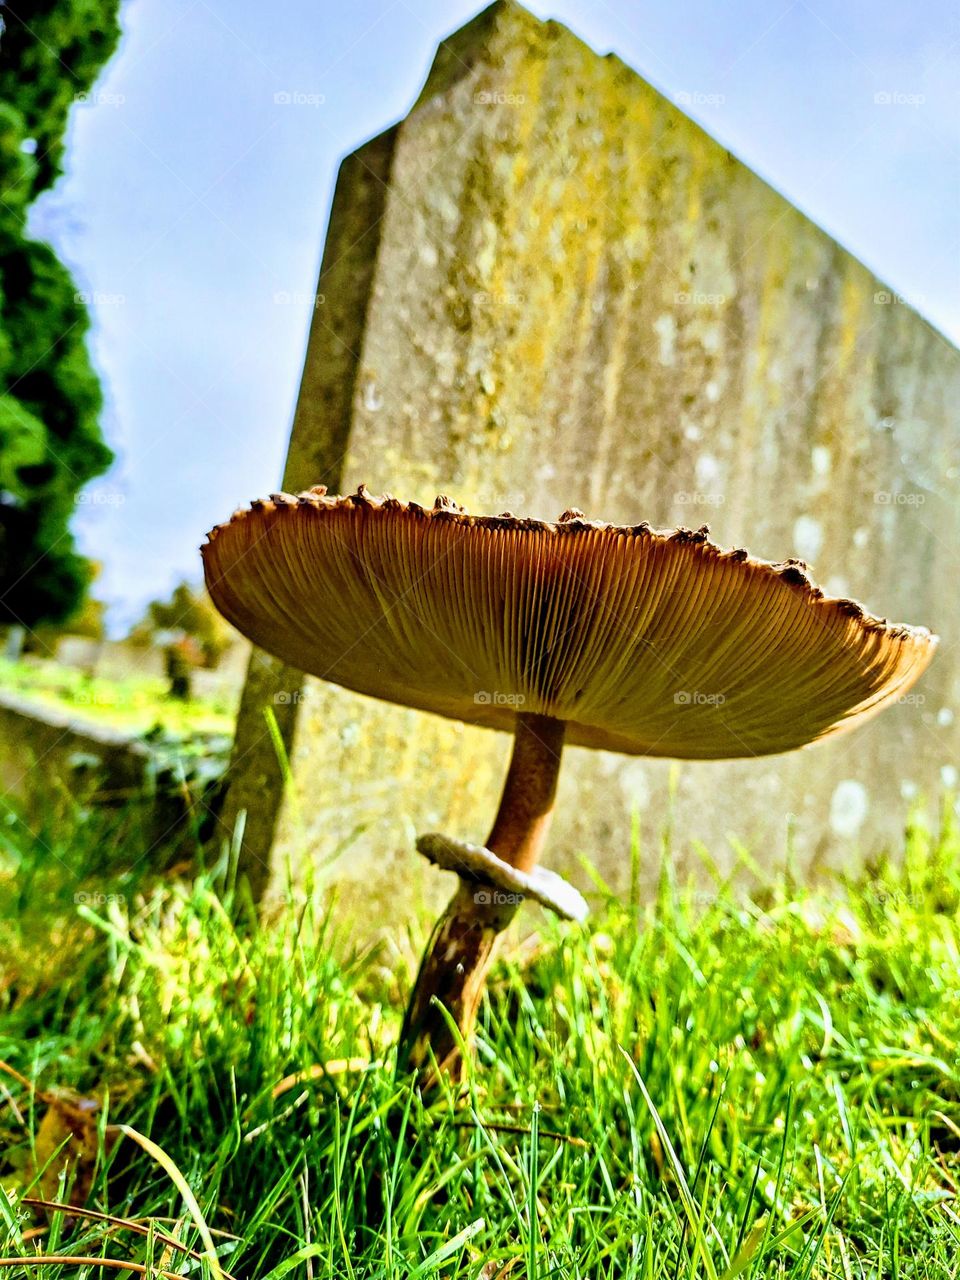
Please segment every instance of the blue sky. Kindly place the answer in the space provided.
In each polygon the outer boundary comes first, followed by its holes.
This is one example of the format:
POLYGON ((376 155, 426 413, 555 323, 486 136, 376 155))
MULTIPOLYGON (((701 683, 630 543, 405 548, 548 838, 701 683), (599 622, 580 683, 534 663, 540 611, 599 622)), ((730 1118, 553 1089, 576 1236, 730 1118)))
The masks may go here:
MULTIPOLYGON (((297 387, 327 212, 339 157, 407 112, 421 85, 437 42, 481 7, 466 0, 356 0, 350 7, 304 0, 129 0, 124 6, 125 40, 88 101, 73 108, 66 177, 34 207, 33 231, 51 240, 71 266, 94 312, 93 350, 109 400, 103 428, 118 457, 112 473, 92 485, 75 523, 83 550, 105 565, 98 593, 109 600, 114 628, 131 620, 146 601, 199 571, 198 544, 205 530, 239 504, 277 486, 297 387), (283 91, 317 105, 282 105, 273 100, 283 91), (278 304, 277 293, 302 299, 278 304)), ((700 105, 689 110, 710 132, 844 244, 956 342, 960 339, 960 8, 951 0, 929 0, 922 7, 885 0, 670 0, 530 0, 529 9, 564 22, 601 53, 611 48, 670 98, 687 93, 700 105)))

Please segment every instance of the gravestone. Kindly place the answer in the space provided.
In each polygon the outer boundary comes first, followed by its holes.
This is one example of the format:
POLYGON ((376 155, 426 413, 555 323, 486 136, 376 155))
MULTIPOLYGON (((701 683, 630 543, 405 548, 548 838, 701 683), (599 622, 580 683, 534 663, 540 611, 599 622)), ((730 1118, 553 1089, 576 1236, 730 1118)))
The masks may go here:
MULTIPOLYGON (((475 513, 513 512, 551 519, 572 505, 594 518, 667 527, 710 523, 714 540, 773 559, 801 556, 830 593, 862 598, 875 613, 939 629, 945 640, 931 670, 913 694, 863 729, 783 759, 677 765, 569 749, 545 862, 584 884, 576 856, 585 855, 615 888, 628 880, 631 813, 640 813, 646 883, 658 874, 658 837, 669 814, 677 866, 701 874, 700 841, 721 871, 734 865, 733 834, 765 869, 792 862, 812 876, 898 842, 907 809, 955 783, 958 595, 955 591, 960 503, 960 358, 956 349, 870 272, 615 56, 598 56, 563 27, 501 2, 441 44, 423 92, 405 120, 345 158, 338 177, 283 486, 292 492, 322 481, 336 492, 367 486, 427 505, 442 491, 475 513)), ((506 737, 373 701, 309 679, 255 653, 244 693, 223 827, 246 813, 244 856, 255 881, 312 863, 371 928, 400 920, 415 898, 438 902, 451 886, 413 854, 414 834, 432 829, 482 842, 492 817, 510 746, 506 737), (281 742, 289 752, 289 783, 277 756, 281 742)))

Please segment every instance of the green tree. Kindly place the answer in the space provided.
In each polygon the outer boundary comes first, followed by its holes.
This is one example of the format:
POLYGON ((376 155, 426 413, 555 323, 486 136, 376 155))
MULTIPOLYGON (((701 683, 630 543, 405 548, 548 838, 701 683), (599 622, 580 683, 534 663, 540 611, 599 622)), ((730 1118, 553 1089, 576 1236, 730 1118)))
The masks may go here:
POLYGON ((49 246, 27 235, 28 205, 54 182, 60 172, 68 114, 73 103, 88 91, 119 40, 118 0, 32 0, 28 6, 0 6, 0 388, 0 624, 62 621, 80 606, 91 575, 86 561, 76 552, 69 526, 80 488, 107 468, 113 458, 100 433, 101 389, 86 348, 89 315, 69 274, 49 246))
MULTIPOLYGON (((54 655, 59 641, 65 636, 82 637, 100 642, 107 639, 106 613, 108 607, 103 600, 97 599, 92 592, 88 592, 80 606, 74 612, 66 623, 40 623, 29 632, 24 641, 24 652, 50 658, 54 655)), ((103 566, 94 561, 87 564, 92 584, 99 576, 103 566)))
POLYGON ((181 581, 167 600, 157 600, 150 603, 142 620, 133 627, 128 638, 136 644, 154 644, 158 634, 172 635, 181 634, 194 642, 201 664, 206 667, 214 667, 231 642, 231 631, 212 603, 204 588, 181 581))

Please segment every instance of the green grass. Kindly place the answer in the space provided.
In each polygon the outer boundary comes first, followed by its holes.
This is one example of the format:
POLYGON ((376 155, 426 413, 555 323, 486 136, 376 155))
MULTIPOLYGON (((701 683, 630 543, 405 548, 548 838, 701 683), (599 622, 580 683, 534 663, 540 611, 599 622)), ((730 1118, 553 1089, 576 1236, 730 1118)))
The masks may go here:
MULTIPOLYGON (((664 877, 657 901, 638 908, 596 892, 590 929, 556 925, 527 910, 540 939, 498 963, 482 1015, 477 1066, 465 1091, 424 1105, 415 1088, 393 1078, 394 1043, 412 971, 394 966, 395 949, 350 952, 348 923, 336 926, 310 900, 297 901, 256 932, 225 865, 188 879, 149 882, 141 871, 104 871, 125 858, 91 817, 44 850, 11 818, 0 830, 0 1056, 45 1095, 0 1075, 0 1137, 3 1147, 0 1256, 65 1255, 126 1260, 184 1275, 215 1275, 214 1267, 164 1243, 161 1230, 200 1254, 213 1242, 222 1267, 236 1277, 590 1278, 948 1277, 960 1269, 960 1221, 953 1193, 960 1168, 960 842, 951 821, 936 836, 912 827, 898 868, 883 865, 865 882, 813 894, 779 880, 743 902, 721 885, 711 898, 664 877), (55 1087, 101 1102, 95 1156, 66 1174, 44 1121, 55 1087), (88 1179, 87 1207, 141 1224, 145 1235, 111 1223, 24 1206, 24 1195, 68 1200, 72 1176, 88 1179), (156 1145, 148 1147, 113 1125, 127 1126, 156 1145)), ((43 1278, 121 1274, 69 1264, 19 1264, 9 1274, 43 1278)))
POLYGON ((79 670, 50 662, 20 661, 15 663, 0 658, 0 687, 47 708, 68 713, 71 717, 136 735, 143 734, 157 727, 180 738, 195 734, 233 734, 236 699, 226 694, 184 702, 172 700, 167 695, 167 682, 161 678, 145 675, 130 675, 120 679, 89 676, 79 670))

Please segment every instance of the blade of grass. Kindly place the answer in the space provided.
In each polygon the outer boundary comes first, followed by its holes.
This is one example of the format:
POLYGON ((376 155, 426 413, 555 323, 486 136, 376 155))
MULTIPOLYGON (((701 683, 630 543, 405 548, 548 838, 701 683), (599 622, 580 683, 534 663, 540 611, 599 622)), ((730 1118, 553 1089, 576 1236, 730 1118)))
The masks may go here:
POLYGON ((204 1216, 194 1194, 182 1173, 166 1152, 148 1137, 126 1124, 118 1124, 116 1130, 129 1138, 138 1145, 162 1167, 178 1190, 193 1220, 205 1248, 205 1256, 217 1280, 227 1280, 221 1267, 214 1242, 204 1216))

